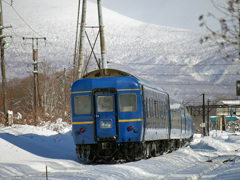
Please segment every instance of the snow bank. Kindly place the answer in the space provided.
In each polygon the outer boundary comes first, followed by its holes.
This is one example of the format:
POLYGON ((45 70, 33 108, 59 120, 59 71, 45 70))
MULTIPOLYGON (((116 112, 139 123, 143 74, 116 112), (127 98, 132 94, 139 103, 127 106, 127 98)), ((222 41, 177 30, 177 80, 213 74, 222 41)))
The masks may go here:
POLYGON ((231 177, 230 179, 234 179, 233 177, 239 177, 240 167, 240 133, 236 134, 230 134, 226 132, 220 133, 219 131, 217 137, 212 136, 206 137, 202 137, 198 134, 194 135, 194 139, 189 146, 161 156, 135 162, 120 164, 103 164, 101 165, 80 163, 77 159, 75 152, 75 147, 71 133, 71 126, 66 124, 60 119, 52 123, 48 122, 39 127, 27 125, 14 125, 11 127, 5 127, 0 125, 0 179, 45 179, 46 164, 48 168, 49 179, 180 179, 204 177, 210 179, 214 178, 219 179, 226 177, 231 177), (228 158, 228 156, 235 157, 235 160, 224 163, 222 163, 221 158, 228 158), (217 158, 221 159, 215 160, 217 158))
POLYGON ((47 121, 49 122, 42 122, 42 123, 45 128, 53 131, 57 131, 59 133, 63 134, 71 130, 71 124, 70 126, 67 122, 63 122, 62 119, 63 118, 58 118, 55 122, 47 121))

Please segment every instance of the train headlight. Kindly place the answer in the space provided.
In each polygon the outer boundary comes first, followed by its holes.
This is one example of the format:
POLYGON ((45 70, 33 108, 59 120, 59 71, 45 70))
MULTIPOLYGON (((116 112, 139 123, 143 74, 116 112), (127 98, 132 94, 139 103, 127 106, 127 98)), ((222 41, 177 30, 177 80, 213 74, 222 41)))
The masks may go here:
POLYGON ((82 132, 85 132, 85 130, 86 129, 82 128, 81 127, 80 132, 84 133, 82 132))

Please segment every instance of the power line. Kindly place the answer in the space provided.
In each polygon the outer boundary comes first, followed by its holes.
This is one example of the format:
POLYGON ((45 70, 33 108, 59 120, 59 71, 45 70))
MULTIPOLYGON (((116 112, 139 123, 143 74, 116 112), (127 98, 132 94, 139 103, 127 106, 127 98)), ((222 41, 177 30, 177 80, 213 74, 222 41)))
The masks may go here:
POLYGON ((11 71, 16 73, 17 74, 22 74, 22 75, 26 74, 26 73, 19 71, 17 71, 12 68, 6 63, 6 65, 11 71))
MULTIPOLYGON (((20 58, 20 59, 23 63, 28 64, 28 63, 23 60, 21 54, 20 56, 21 52, 20 54, 18 47, 17 49, 16 44, 17 44, 14 40, 14 38, 12 38, 12 42, 15 50, 16 50, 17 53, 20 58)), ((25 52, 26 54, 29 58, 30 60, 32 57, 27 50, 25 44, 21 43, 20 44, 22 48, 25 52)), ((21 38, 21 40, 23 36, 20 35, 15 32, 13 28, 10 30, 11 29, 7 29, 7 30, 16 36, 21 38)), ((11 47, 10 45, 9 47, 11 47)))
POLYGON ((165 74, 151 73, 152 74, 148 73, 144 73, 140 74, 136 74, 136 75, 151 76, 155 75, 162 76, 221 76, 219 75, 224 76, 234 76, 238 75, 239 76, 240 74, 236 73, 237 74, 200 74, 196 73, 192 74, 165 74))
POLYGON ((32 28, 21 16, 13 6, 5 1, 5 0, 2 1, 4 2, 11 7, 14 11, 19 17, 29 28, 30 29, 35 33, 41 37, 44 37, 41 35, 32 28))
POLYGON ((166 82, 166 83, 164 82, 162 83, 158 81, 152 81, 150 82, 155 82, 153 83, 169 86, 167 85, 172 86, 177 86, 175 85, 182 86, 180 85, 184 86, 182 85, 187 86, 211 86, 215 87, 213 86, 229 87, 235 86, 235 84, 230 85, 232 84, 197 84, 183 83, 172 83, 170 84, 166 82))
POLYGON ((186 104, 192 101, 194 101, 200 97, 201 96, 203 95, 201 93, 200 95, 196 97, 189 100, 186 100, 185 102, 186 104))
MULTIPOLYGON (((142 65, 147 66, 145 65, 153 66, 151 65, 158 66, 230 66, 235 65, 233 66, 238 65, 240 65, 240 63, 231 64, 227 63, 223 63, 217 64, 213 63, 215 64, 170 64, 172 63, 168 64, 165 63, 163 64, 147 63, 126 63, 129 64, 138 65, 142 65)), ((109 63, 114 63, 112 62, 111 62, 109 63)))
MULTIPOLYGON (((19 54, 21 54, 17 48, 16 45, 16 41, 15 43, 14 38, 12 38, 12 40, 13 48, 14 48, 16 53, 17 53, 18 56, 20 61, 23 63, 27 64, 28 63, 23 60, 21 55, 19 54)), ((31 58, 29 54, 25 48, 24 49, 21 43, 21 46, 28 56, 31 58)), ((11 47, 10 45, 9 47, 11 47)))
POLYGON ((18 37, 22 37, 22 36, 17 34, 14 30, 12 27, 11 30, 9 29, 6 30, 10 32, 13 34, 18 37))

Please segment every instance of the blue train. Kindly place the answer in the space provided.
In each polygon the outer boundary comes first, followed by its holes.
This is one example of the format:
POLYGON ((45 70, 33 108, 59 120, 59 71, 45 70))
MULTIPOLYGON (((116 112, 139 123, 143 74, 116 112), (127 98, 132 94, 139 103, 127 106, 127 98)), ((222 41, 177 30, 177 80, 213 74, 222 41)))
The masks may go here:
POLYGON ((74 141, 76 145, 76 152, 79 159, 87 162, 119 160, 132 161, 159 155, 165 152, 169 152, 187 144, 193 138, 193 122, 186 108, 180 104, 177 100, 173 98, 164 90, 144 80, 137 78, 130 74, 122 71, 111 69, 106 70, 107 75, 103 75, 103 70, 97 70, 86 74, 83 78, 78 80, 73 83, 71 90, 72 122, 72 130, 74 141))

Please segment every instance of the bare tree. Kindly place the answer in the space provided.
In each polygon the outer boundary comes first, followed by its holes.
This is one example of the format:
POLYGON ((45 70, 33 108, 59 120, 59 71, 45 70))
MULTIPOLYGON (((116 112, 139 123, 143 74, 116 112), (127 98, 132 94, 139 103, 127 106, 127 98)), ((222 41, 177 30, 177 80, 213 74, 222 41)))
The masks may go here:
MULTIPOLYGON (((71 112, 70 99, 71 94, 70 91, 71 83, 70 76, 71 72, 62 71, 56 72, 47 62, 43 62, 40 67, 42 73, 39 73, 39 80, 40 94, 41 100, 38 105, 43 107, 42 111, 38 110, 38 119, 42 121, 55 121, 56 119, 61 117, 65 121, 70 122, 70 116, 71 112)), ((28 76, 22 79, 15 78, 8 81, 8 90, 9 99, 8 104, 9 110, 13 111, 15 115, 14 119, 14 123, 26 124, 33 124, 34 113, 33 98, 33 75, 28 76), (17 113, 20 113, 22 116, 21 120, 16 117, 17 113)), ((4 122, 4 113, 1 112, 3 105, 1 89, 1 82, 0 84, 0 124, 4 122)))
POLYGON ((207 17, 209 18, 211 17, 218 21, 220 24, 220 30, 213 30, 207 23, 206 19, 203 15, 199 16, 200 26, 202 26, 206 28, 210 33, 210 34, 200 39, 200 43, 203 43, 209 40, 213 40, 219 47, 219 52, 221 52, 225 59, 229 61, 229 60, 234 61, 240 61, 240 56, 239 51, 240 47, 239 43, 240 39, 240 31, 239 33, 240 25, 240 0, 211 0, 212 3, 216 9, 220 11, 223 15, 225 17, 219 18, 217 17, 211 13, 208 13, 207 17))

